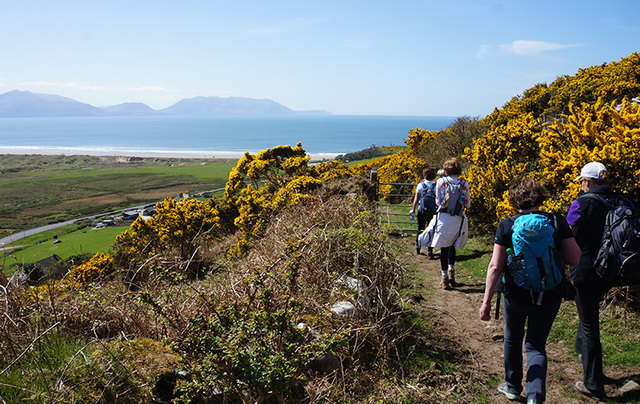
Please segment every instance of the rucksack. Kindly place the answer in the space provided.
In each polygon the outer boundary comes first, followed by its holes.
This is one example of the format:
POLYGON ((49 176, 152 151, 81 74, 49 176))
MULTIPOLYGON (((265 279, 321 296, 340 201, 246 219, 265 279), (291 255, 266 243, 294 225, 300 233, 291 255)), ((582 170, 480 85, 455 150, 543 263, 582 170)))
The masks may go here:
POLYGON ((464 208, 464 195, 463 188, 466 183, 465 179, 460 179, 460 182, 455 183, 444 177, 445 187, 445 202, 439 207, 439 212, 445 212, 450 215, 457 216, 462 215, 464 208))
POLYGON ((436 197, 435 192, 435 183, 432 182, 430 186, 427 182, 423 181, 421 184, 422 187, 421 200, 419 208, 419 212, 435 212, 436 208, 435 197, 436 197))
POLYGON ((515 285, 530 291, 533 303, 541 304, 544 291, 552 290, 562 283, 564 278, 564 263, 556 247, 557 237, 555 227, 547 216, 537 213, 530 213, 516 217, 512 228, 513 255, 508 257, 508 263, 507 267, 513 278, 515 285), (538 294, 538 300, 534 300, 534 294, 538 294))
POLYGON ((584 195, 597 199, 606 206, 609 210, 606 216, 601 246, 595 259, 593 266, 597 274, 603 281, 616 286, 636 285, 640 284, 640 216, 621 198, 617 197, 617 206, 598 195, 593 193, 588 193, 584 195))

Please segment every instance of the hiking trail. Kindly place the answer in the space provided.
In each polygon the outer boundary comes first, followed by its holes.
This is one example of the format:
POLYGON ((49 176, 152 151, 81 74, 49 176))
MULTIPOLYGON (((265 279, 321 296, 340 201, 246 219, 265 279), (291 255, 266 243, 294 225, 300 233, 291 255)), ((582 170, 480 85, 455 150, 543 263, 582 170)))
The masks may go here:
MULTIPOLYGON (((417 255, 413 248, 413 237, 406 237, 404 243, 405 247, 404 256, 407 260, 408 278, 419 296, 414 299, 415 310, 422 313, 431 312, 430 316, 435 322, 434 326, 441 330, 443 335, 448 336, 466 357, 456 364, 464 374, 468 376, 468 383, 475 386, 472 390, 483 392, 489 398, 489 402, 506 403, 510 401, 495 389, 497 384, 487 382, 496 379, 501 383, 504 379, 503 350, 504 328, 502 305, 499 319, 495 320, 495 294, 492 303, 492 319, 488 322, 480 320, 478 312, 484 292, 484 279, 479 281, 468 275, 459 263, 465 258, 460 256, 456 270, 456 281, 461 285, 451 290, 443 290, 440 284, 440 259, 431 260, 426 256, 426 247, 417 255)), ((548 366, 547 379, 547 403, 588 403, 596 401, 584 396, 574 390, 575 382, 582 380, 582 366, 568 343, 561 341, 547 343, 548 366)), ((633 376, 630 372, 638 374, 637 369, 614 369, 605 365, 604 374, 614 379, 621 379, 633 376)), ((616 402, 620 402, 615 397, 620 384, 607 386, 607 394, 616 402)), ((561 310, 567 305, 574 305, 574 302, 563 302, 561 310)), ((478 394, 470 394, 468 402, 473 402, 473 396, 478 394)), ((526 357, 523 350, 523 360, 526 367, 526 357)), ((435 249, 437 259, 439 250, 435 249)))

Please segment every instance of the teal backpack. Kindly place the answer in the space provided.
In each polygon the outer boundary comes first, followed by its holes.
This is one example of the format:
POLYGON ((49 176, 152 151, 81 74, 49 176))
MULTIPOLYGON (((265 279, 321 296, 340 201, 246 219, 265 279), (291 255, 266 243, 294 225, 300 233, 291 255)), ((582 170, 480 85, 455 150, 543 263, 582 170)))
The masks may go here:
POLYGON ((549 218, 539 213, 530 213, 516 217, 512 229, 513 254, 508 257, 507 267, 511 274, 516 285, 530 291, 534 303, 541 304, 543 292, 554 289, 562 283, 564 278, 564 263, 556 247, 556 240, 555 229, 549 218), (538 300, 534 300, 534 294, 538 294, 538 300))

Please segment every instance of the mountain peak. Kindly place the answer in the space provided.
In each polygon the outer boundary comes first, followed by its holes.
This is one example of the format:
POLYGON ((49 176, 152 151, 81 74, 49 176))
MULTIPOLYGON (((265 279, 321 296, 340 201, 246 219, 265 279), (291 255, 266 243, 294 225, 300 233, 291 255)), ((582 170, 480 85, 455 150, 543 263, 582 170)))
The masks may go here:
POLYGON ((311 111, 299 112, 291 109, 270 99, 257 99, 235 96, 226 98, 214 96, 199 96, 183 99, 169 107, 159 110, 155 110, 143 103, 129 102, 107 107, 96 107, 68 98, 51 94, 39 94, 26 91, 14 90, 0 95, 0 117, 35 117, 68 116, 123 115, 270 115, 297 114, 330 114, 325 111, 311 111))

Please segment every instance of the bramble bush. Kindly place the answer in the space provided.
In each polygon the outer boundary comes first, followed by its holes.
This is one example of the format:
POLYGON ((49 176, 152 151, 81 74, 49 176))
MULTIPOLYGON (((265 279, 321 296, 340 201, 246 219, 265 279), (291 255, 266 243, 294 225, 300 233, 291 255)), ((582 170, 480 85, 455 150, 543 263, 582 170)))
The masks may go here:
MULTIPOLYGON (((185 369, 191 378, 179 382, 177 388, 178 402, 189 403, 202 400, 216 387, 228 398, 239 399, 245 403, 262 403, 272 395, 282 398, 287 397, 292 398, 299 395, 295 389, 305 381, 309 362, 326 351, 335 349, 340 340, 328 335, 321 339, 315 338, 302 328, 295 327, 298 305, 294 296, 287 290, 290 286, 269 282, 270 273, 262 268, 255 268, 253 277, 246 280, 243 289, 246 298, 239 302, 212 302, 206 313, 199 313, 189 318, 184 332, 187 337, 173 344, 188 364, 185 369)), ((289 273, 289 282, 293 282, 296 276, 289 273)))

